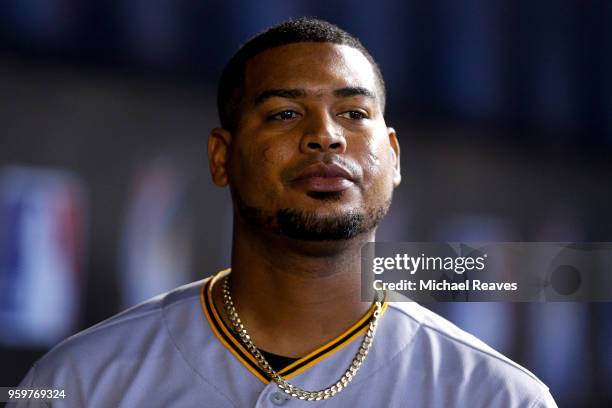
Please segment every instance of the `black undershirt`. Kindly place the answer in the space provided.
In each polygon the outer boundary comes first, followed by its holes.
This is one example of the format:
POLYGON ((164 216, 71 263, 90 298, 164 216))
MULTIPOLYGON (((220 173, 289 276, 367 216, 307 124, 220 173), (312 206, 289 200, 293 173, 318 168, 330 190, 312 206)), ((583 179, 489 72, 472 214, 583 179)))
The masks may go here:
POLYGON ((298 358, 294 358, 283 356, 278 355, 261 350, 260 351, 266 360, 272 367, 277 372, 283 369, 292 363, 298 360, 298 358))
MULTIPOLYGON (((279 355, 264 351, 260 349, 259 352, 263 355, 267 362, 271 365, 274 370, 278 372, 292 363, 298 360, 298 358, 293 358, 279 355)), ((229 330, 233 337, 240 343, 242 343, 242 341, 238 335, 233 330, 229 330)))

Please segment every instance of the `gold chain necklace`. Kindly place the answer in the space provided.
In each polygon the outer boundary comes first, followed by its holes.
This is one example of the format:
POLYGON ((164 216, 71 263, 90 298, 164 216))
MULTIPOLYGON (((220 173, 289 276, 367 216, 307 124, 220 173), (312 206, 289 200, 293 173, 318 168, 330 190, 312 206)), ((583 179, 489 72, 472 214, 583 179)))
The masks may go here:
POLYGON ((352 380, 360 368, 368 353, 372 346, 378 322, 382 309, 382 305, 380 300, 376 299, 375 304, 376 308, 370 321, 368 329, 363 339, 359 349, 348 368, 339 380, 331 386, 319 391, 307 391, 291 384, 275 371, 267 361, 251 340, 238 315, 232 300, 229 288, 229 274, 224 280, 223 287, 224 307, 236 333, 237 333, 245 346, 257 360, 261 368, 265 371, 269 378, 273 379, 279 388, 285 393, 301 400, 306 400, 310 401, 327 399, 341 392, 352 380))

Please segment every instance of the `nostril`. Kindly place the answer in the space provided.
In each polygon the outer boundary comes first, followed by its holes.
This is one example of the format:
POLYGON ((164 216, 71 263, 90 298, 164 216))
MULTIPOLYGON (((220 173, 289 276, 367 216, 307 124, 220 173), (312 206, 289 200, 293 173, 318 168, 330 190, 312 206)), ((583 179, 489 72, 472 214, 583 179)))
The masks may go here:
POLYGON ((334 143, 329 146, 332 149, 337 149, 341 147, 341 143, 337 142, 338 143, 334 143))
POLYGON ((314 149, 319 149, 322 147, 317 143, 313 142, 309 142, 307 145, 309 148, 314 149))

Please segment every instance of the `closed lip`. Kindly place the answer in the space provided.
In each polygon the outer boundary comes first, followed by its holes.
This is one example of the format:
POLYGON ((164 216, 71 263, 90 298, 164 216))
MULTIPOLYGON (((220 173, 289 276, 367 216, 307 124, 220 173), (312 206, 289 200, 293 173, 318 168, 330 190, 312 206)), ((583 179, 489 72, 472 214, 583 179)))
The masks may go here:
POLYGON ((309 166, 298 174, 294 181, 304 180, 305 179, 317 177, 326 178, 343 178, 354 182, 354 176, 346 169, 340 165, 334 164, 317 163, 309 166))

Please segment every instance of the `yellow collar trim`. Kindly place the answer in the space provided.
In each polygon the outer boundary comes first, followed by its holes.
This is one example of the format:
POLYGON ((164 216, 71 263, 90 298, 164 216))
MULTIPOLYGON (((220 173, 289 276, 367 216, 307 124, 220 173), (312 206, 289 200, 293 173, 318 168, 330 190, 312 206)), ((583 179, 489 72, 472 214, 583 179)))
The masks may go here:
MULTIPOLYGON (((222 344, 253 374, 261 381, 266 384, 271 383, 265 373, 259 366, 257 361, 241 342, 236 339, 218 313, 213 302, 212 289, 216 281, 226 276, 231 272, 231 267, 221 271, 205 281, 201 289, 200 299, 203 312, 213 332, 222 344)), ((366 332, 369 326, 369 321, 375 310, 374 304, 361 319, 337 337, 278 371, 281 376, 286 379, 292 378, 315 364, 345 347, 358 337, 366 332)), ((382 306, 381 316, 387 307, 386 300, 382 306)))

